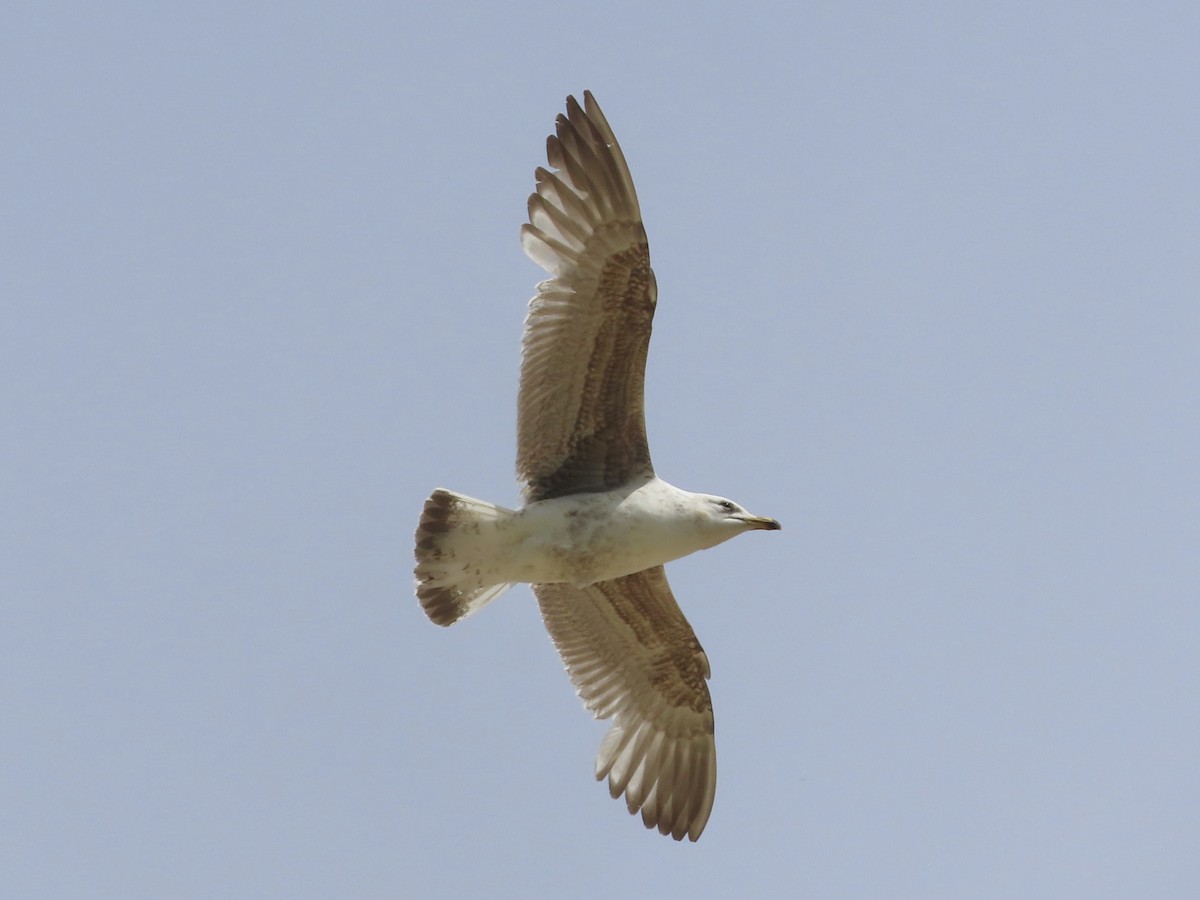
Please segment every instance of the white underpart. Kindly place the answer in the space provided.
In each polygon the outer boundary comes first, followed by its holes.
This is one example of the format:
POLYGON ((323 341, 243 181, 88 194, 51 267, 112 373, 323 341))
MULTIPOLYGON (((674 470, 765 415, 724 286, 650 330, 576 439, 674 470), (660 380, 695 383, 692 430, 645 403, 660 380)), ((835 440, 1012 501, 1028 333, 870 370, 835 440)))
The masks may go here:
POLYGON ((514 583, 566 584, 579 589, 662 566, 667 562, 720 543, 771 520, 757 519, 729 500, 681 490, 655 477, 648 477, 606 492, 588 492, 534 502, 517 511, 440 488, 427 499, 417 534, 416 592, 427 614, 438 624, 448 625, 480 609, 514 583))
POLYGON ((655 477, 637 486, 627 486, 608 492, 573 495, 530 504, 498 524, 487 546, 488 561, 478 561, 492 573, 496 581, 540 583, 564 582, 580 587, 651 568, 727 540, 742 530, 712 517, 710 498, 674 487, 655 477))

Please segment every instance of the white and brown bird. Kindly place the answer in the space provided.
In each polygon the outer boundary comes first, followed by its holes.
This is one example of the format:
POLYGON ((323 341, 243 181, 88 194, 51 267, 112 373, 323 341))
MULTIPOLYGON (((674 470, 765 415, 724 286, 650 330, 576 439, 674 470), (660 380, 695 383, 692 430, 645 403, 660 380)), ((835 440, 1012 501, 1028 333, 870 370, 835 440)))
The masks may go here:
POLYGON ((445 627, 473 613, 517 581, 531 583, 547 627, 580 697, 597 718, 615 720, 596 757, 596 775, 649 827, 676 838, 698 839, 709 819, 715 794, 716 764, 709 661, 670 591, 662 564, 752 530, 779 530, 777 520, 753 515, 729 499, 680 490, 655 476, 647 443, 643 403, 644 371, 657 293, 635 189, 618 141, 592 95, 585 91, 583 107, 571 96, 546 145, 551 172, 539 167, 521 234, 524 251, 553 276, 538 286, 525 322, 518 413, 517 473, 523 482, 524 507, 514 511, 439 488, 427 499, 416 535, 416 593, 430 620, 445 627))

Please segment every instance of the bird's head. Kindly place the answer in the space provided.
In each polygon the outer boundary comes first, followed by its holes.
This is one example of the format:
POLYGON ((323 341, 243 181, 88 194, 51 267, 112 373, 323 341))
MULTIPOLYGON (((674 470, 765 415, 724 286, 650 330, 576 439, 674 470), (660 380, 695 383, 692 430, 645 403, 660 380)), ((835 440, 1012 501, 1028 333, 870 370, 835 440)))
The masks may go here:
POLYGON ((712 535, 715 544, 729 539, 743 532, 753 530, 781 530, 781 524, 775 519, 750 514, 744 507, 729 499, 710 495, 701 495, 700 507, 704 530, 712 535))

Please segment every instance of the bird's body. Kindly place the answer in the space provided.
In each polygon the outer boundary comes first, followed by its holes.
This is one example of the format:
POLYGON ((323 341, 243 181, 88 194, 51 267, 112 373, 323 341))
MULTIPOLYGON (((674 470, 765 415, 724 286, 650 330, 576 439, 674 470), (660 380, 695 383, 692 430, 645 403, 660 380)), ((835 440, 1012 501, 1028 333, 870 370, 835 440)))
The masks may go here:
POLYGON ((696 840, 706 825, 714 798, 716 770, 708 660, 671 594, 662 564, 752 530, 777 530, 778 521, 752 515, 729 499, 681 490, 658 478, 651 465, 643 412, 643 377, 657 291, 633 183, 613 132, 590 94, 582 108, 571 96, 546 149, 555 173, 540 168, 521 239, 527 253, 555 277, 539 285, 526 320, 518 417, 518 471, 524 482, 525 505, 516 511, 439 488, 427 499, 416 535, 417 595, 431 621, 447 626, 473 613, 516 582, 531 583, 547 627, 585 704, 599 717, 616 719, 596 758, 596 777, 609 779, 610 792, 662 833, 696 840))
MULTIPOLYGON (((730 501, 682 490, 654 477, 606 491, 572 495, 532 502, 516 511, 495 507, 496 513, 477 523, 475 528, 458 528, 440 545, 441 558, 427 557, 418 579, 437 570, 452 572, 467 563, 479 569, 482 583, 566 583, 578 588, 648 569, 713 546, 744 531, 744 519, 728 519, 729 511, 719 505, 730 501)), ((457 503, 468 509, 477 509, 486 502, 459 497, 443 489, 431 498, 436 509, 444 502, 457 503)))

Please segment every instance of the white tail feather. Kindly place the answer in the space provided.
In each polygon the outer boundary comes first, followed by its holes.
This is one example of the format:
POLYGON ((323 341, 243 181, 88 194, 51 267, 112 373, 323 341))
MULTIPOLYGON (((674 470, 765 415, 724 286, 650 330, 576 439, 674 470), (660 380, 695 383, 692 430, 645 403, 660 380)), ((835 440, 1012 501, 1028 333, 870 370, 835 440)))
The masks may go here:
POLYGON ((447 626, 475 612, 511 586, 511 582, 497 581, 490 571, 489 561, 497 528, 514 515, 513 511, 484 501, 439 488, 426 501, 415 538, 417 595, 428 617, 438 625, 447 626))

